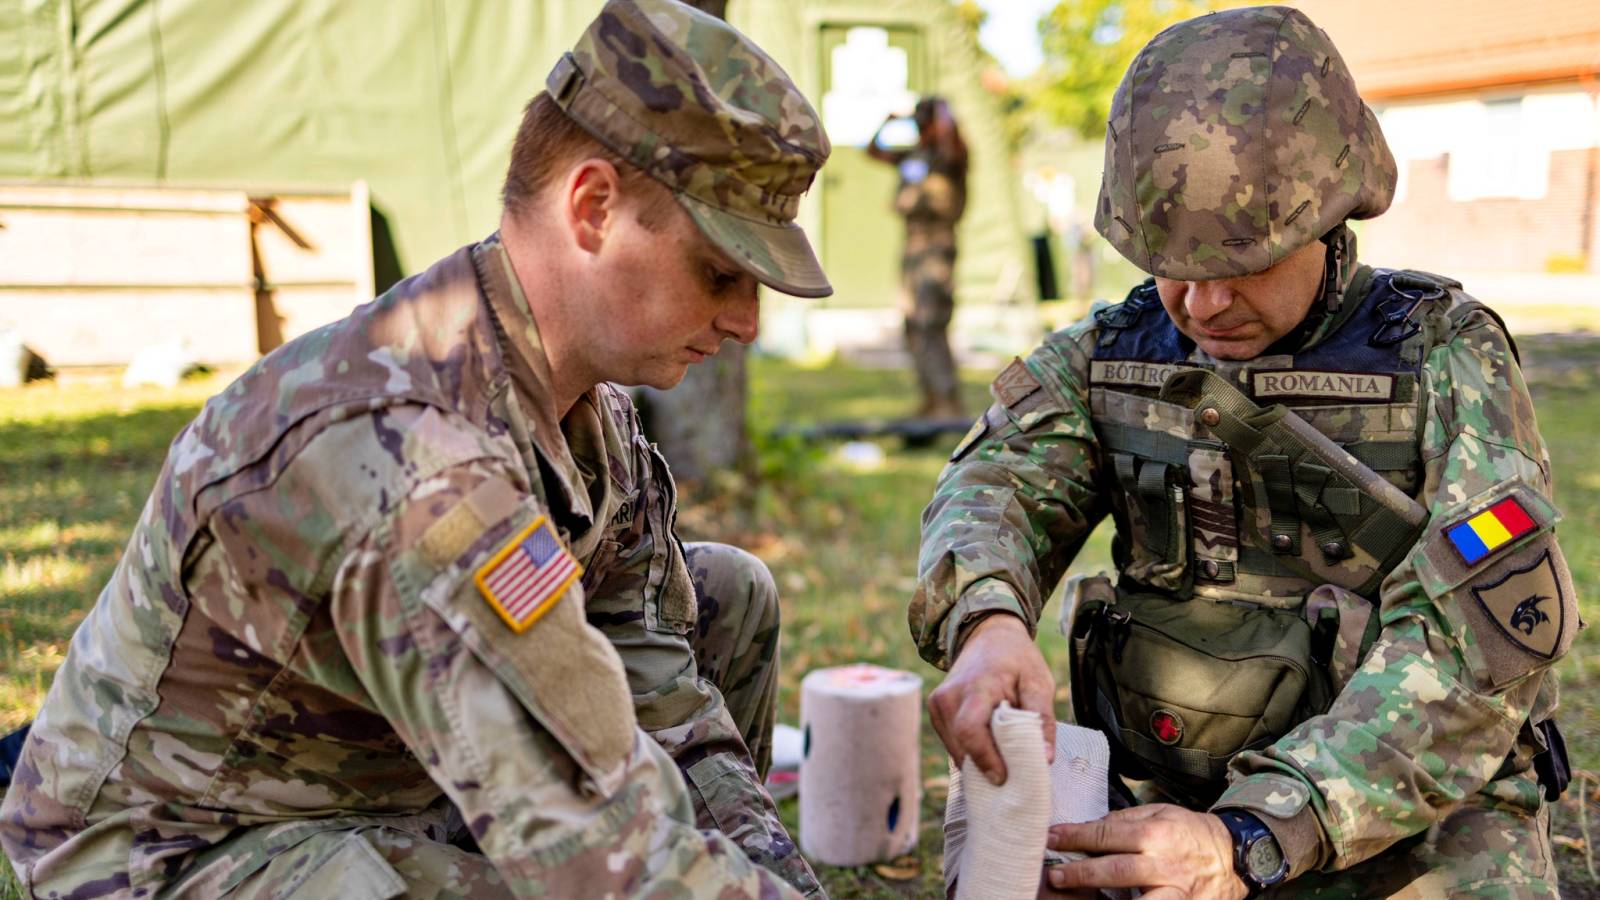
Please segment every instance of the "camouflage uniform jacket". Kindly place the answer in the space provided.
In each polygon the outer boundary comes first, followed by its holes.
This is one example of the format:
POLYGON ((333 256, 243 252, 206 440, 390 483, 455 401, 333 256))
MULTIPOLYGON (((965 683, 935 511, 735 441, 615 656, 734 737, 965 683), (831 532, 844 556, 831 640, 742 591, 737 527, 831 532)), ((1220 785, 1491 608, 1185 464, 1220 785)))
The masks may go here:
MULTIPOLYGON (((1369 438, 1414 442, 1421 464, 1413 473, 1384 472, 1431 513, 1420 539, 1374 590, 1381 630, 1366 657, 1336 675, 1333 705, 1264 749, 1235 754, 1219 806, 1245 807, 1263 816, 1283 844, 1293 874, 1350 867, 1425 829, 1477 792, 1491 802, 1536 813, 1542 799, 1529 765, 1542 740, 1528 723, 1549 717, 1556 703, 1555 679, 1545 673, 1580 628, 1570 578, 1554 539, 1549 462, 1510 342, 1492 315, 1454 287, 1430 306, 1433 339, 1417 348, 1414 399, 1296 409, 1314 428, 1344 444, 1369 438), (1484 617, 1480 600, 1500 581, 1526 571, 1546 572, 1556 597, 1541 633, 1549 645, 1533 647, 1484 617), (1534 516, 1534 530, 1472 566, 1449 549, 1445 531, 1513 493, 1534 516)), ((1270 556, 1264 523, 1239 519, 1232 546, 1205 531, 1224 520, 1231 529, 1243 501, 1226 493, 1239 487, 1225 472, 1190 470, 1182 480, 1194 526, 1193 552, 1178 568, 1163 570, 1126 537, 1130 517, 1105 448, 1105 423, 1140 406, 1127 435, 1171 434, 1201 438, 1194 413, 1107 387, 1167 376, 1158 366, 1101 367, 1094 354, 1106 325, 1094 314, 1048 338, 1026 361, 1013 362, 992 385, 995 403, 952 454, 924 516, 918 584, 908 618, 923 657, 947 668, 970 624, 996 610, 1016 614, 1036 630, 1046 600, 1097 523, 1108 514, 1118 519, 1117 561, 1125 578, 1221 602, 1240 601, 1294 610, 1318 583, 1339 584, 1346 574, 1331 566, 1312 580, 1290 577, 1229 583, 1226 552, 1270 556)), ((1188 363, 1249 385, 1248 371, 1294 371, 1293 353, 1234 364, 1213 360, 1187 343, 1188 363)), ((1339 327, 1331 318, 1306 335, 1300 353, 1339 327)), ((1256 381, 1261 405, 1276 402, 1256 381)))
MULTIPOLYGON (((676 896, 799 896, 775 874, 753 864, 726 834, 694 829, 700 793, 720 778, 716 797, 738 797, 745 807, 714 811, 717 818, 788 842, 717 691, 698 677, 684 635, 696 622, 694 593, 673 528, 675 493, 664 463, 642 436, 628 397, 606 384, 581 397, 562 423, 548 398, 548 368, 534 323, 498 237, 461 250, 338 322, 278 349, 220 394, 179 435, 115 575, 78 631, 31 734, 0 822, 5 851, 33 891, 50 896, 150 895, 179 889, 215 897, 309 834, 378 824, 439 841, 452 803, 482 850, 517 895, 569 896, 671 892, 676 896), (583 566, 583 576, 531 627, 515 632, 480 595, 473 573, 542 519, 583 566)), ((815 884, 795 853, 791 880, 815 884)))
POLYGON ((956 241, 956 225, 964 211, 966 200, 965 178, 954 163, 934 148, 920 146, 906 153, 898 162, 899 181, 893 209, 905 219, 906 235, 903 263, 908 268, 913 266, 920 255, 931 251, 953 252, 956 241))

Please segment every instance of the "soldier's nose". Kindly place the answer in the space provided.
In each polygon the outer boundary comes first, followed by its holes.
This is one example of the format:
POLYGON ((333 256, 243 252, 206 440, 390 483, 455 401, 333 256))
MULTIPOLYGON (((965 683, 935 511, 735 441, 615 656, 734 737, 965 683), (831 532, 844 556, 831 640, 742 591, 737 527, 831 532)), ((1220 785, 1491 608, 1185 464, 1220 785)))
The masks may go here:
POLYGON ((717 317, 715 327, 726 336, 744 344, 751 344, 758 337, 759 323, 759 297, 757 285, 753 278, 749 278, 746 285, 741 285, 739 296, 728 303, 717 317))
POLYGON ((1191 318, 1200 322, 1205 322, 1224 312, 1232 306, 1234 297, 1231 287, 1224 279, 1190 282, 1185 295, 1185 310, 1191 318))

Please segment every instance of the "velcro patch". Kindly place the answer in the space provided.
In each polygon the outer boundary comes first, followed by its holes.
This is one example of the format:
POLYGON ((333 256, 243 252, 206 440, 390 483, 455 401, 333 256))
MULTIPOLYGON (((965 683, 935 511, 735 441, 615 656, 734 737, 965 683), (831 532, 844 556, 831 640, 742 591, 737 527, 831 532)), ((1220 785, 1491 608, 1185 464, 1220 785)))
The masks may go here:
POLYGON ((1486 509, 1446 526, 1444 532, 1453 547, 1467 565, 1474 565, 1495 551, 1535 529, 1536 525, 1531 516, 1515 497, 1507 497, 1486 509))
POLYGON ((496 479, 481 483, 427 528, 420 541, 420 548, 426 558, 436 566, 443 566, 462 556, 492 525, 512 515, 518 506, 519 492, 509 484, 496 479))
POLYGON ((1437 599, 1495 564, 1498 560, 1535 540, 1538 535, 1550 531, 1559 520, 1559 513, 1547 498, 1519 479, 1500 484, 1457 507, 1461 512, 1441 511, 1429 526, 1427 535, 1412 558, 1425 592, 1437 599))
POLYGON ((487 602, 515 633, 523 633, 551 608, 582 573, 582 567, 562 544, 545 516, 541 516, 503 546, 475 573, 474 581, 487 602))
POLYGON ((420 547, 427 559, 436 566, 442 566, 461 556, 486 529, 487 524, 479 518, 474 509, 465 503, 453 507, 430 526, 421 538, 420 547))
POLYGON ((1092 384, 1107 384, 1159 389, 1172 374, 1192 368, 1186 366, 1119 360, 1092 360, 1090 368, 1090 380, 1092 384))
POLYGON ((1511 569, 1493 581, 1471 586, 1471 592, 1483 611, 1505 637, 1518 647, 1543 659, 1554 659, 1565 632, 1567 599, 1549 551, 1545 550, 1526 566, 1511 569))
POLYGON ((1251 373, 1253 394, 1258 398, 1279 397, 1293 397, 1373 402, 1388 402, 1394 399, 1396 380, 1393 375, 1378 373, 1358 373, 1334 371, 1294 370, 1285 369, 1255 371, 1251 373))
POLYGON ((1010 364, 1000 372, 992 384, 991 389, 994 397, 1004 406, 1011 408, 1041 389, 1041 385, 1020 359, 1014 358, 1010 364))

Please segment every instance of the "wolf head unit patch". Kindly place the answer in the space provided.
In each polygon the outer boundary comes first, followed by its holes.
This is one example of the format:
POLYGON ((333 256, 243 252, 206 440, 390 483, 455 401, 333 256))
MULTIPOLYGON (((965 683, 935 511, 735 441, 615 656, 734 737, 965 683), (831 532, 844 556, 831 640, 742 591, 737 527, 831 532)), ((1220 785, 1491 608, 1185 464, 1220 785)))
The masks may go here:
POLYGON ((1554 659, 1566 626, 1565 617, 1566 599, 1550 553, 1547 549, 1526 567, 1511 570, 1493 582, 1472 586, 1471 593, 1488 617, 1515 646, 1543 659, 1554 659))

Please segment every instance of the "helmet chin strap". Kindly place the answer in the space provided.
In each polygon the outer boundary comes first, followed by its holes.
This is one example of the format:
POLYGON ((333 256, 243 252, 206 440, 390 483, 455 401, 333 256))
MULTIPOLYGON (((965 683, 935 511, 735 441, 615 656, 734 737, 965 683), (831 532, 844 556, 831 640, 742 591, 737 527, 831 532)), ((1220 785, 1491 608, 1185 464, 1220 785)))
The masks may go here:
POLYGON ((1321 289, 1322 308, 1326 315, 1331 315, 1338 311, 1343 302, 1345 289, 1349 283, 1355 257, 1355 236, 1342 221, 1320 239, 1326 246, 1323 282, 1321 289))
POLYGON ((1295 352, 1325 323, 1337 314, 1343 303, 1345 292, 1351 281, 1355 268, 1355 236, 1342 222, 1319 239, 1326 245, 1323 275, 1317 296, 1313 300, 1301 322, 1266 350, 1266 354, 1295 352))

